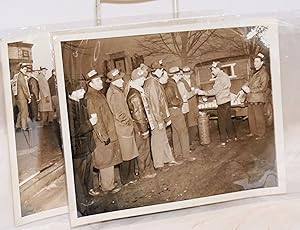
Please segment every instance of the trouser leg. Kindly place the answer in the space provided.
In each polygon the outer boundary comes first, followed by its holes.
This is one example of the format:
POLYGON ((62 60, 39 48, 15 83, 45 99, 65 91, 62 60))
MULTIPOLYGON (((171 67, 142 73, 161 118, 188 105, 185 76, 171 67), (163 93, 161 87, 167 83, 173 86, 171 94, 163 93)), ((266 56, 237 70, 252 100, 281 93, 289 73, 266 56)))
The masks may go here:
POLYGON ((229 101, 227 104, 226 102, 226 129, 228 137, 232 139, 236 138, 236 133, 233 122, 231 116, 231 105, 229 101))
POLYGON ((217 108, 218 116, 218 125, 220 137, 221 142, 225 142, 227 140, 226 123, 226 108, 225 104, 221 104, 223 105, 218 105, 218 110, 217 108))
POLYGON ((115 185, 114 184, 114 166, 112 166, 107 168, 101 169, 100 170, 100 175, 101 187, 103 191, 109 191, 113 189, 114 189, 115 185))
POLYGON ((255 113, 254 108, 255 105, 251 103, 249 103, 248 108, 248 120, 250 132, 251 133, 255 135, 257 134, 256 125, 255 113))
POLYGON ((171 108, 170 111, 172 123, 172 134, 173 138, 174 154, 176 157, 179 156, 185 158, 189 157, 189 149, 190 151, 189 144, 189 139, 188 132, 184 116, 181 110, 179 109, 175 109, 171 108))
POLYGON ((123 161, 120 165, 120 175, 121 181, 123 185, 128 183, 129 182, 134 180, 135 164, 135 159, 134 159, 127 161, 123 161))
POLYGON ((264 136, 266 131, 266 127, 264 111, 264 103, 260 103, 256 105, 254 105, 253 109, 254 109, 256 125, 256 135, 260 136, 260 137, 264 136))
POLYGON ((138 155, 137 160, 139 171, 140 176, 142 176, 142 177, 146 175, 154 172, 153 164, 152 162, 150 150, 150 138, 143 139, 141 134, 136 133, 136 143, 138 148, 139 156, 138 155))

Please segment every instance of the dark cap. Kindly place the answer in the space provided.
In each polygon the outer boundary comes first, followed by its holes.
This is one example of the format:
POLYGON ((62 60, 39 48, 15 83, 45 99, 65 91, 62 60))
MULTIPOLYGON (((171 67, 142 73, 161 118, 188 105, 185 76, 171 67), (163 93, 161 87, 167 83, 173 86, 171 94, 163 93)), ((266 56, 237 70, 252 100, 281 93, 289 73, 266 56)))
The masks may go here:
POLYGON ((87 88, 86 81, 82 80, 75 80, 71 81, 68 81, 66 84, 66 88, 69 95, 73 94, 71 93, 73 92, 80 89, 84 89, 87 90, 87 88))

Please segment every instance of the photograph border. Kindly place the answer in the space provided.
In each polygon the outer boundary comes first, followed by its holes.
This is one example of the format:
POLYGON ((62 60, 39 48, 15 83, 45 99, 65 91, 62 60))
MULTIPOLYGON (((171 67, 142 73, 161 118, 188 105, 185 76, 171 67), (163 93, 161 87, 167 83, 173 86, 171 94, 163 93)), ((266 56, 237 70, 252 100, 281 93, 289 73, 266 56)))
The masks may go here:
MULTIPOLYGON (((21 201, 21 196, 19 186, 19 172, 17 159, 17 155, 15 134, 12 101, 11 92, 10 75, 10 71, 8 49, 8 44, 11 43, 21 41, 27 36, 25 35, 17 38, 9 39, 4 39, 0 40, 1 69, 5 104, 4 108, 5 108, 7 131, 8 142, 9 150, 10 168, 12 189, 13 201, 13 205, 15 225, 18 226, 30 223, 36 221, 55 216, 66 214, 68 210, 67 206, 64 206, 43 211, 25 216, 22 216, 21 201)), ((53 50, 49 50, 49 52, 53 52, 53 50)))
POLYGON ((232 18, 229 20, 221 20, 218 18, 215 20, 209 20, 201 18, 194 18, 190 19, 175 19, 162 22, 136 24, 128 26, 113 26, 88 28, 80 30, 69 31, 64 33, 52 33, 56 64, 58 88, 58 94, 60 99, 60 109, 62 125, 62 134, 64 146, 66 175, 69 204, 69 213, 72 227, 97 222, 156 213, 222 202, 246 198, 268 195, 280 194, 286 192, 286 175, 284 165, 284 147, 283 124, 282 103, 280 70, 279 37, 278 24, 277 20, 270 18, 243 19, 232 18), (210 29, 234 28, 241 27, 254 26, 256 25, 264 25, 268 26, 272 33, 272 39, 270 42, 270 55, 272 86, 272 91, 277 93, 272 95, 273 99, 274 121, 274 132, 276 155, 276 159, 278 186, 270 188, 262 188, 210 196, 180 201, 116 211, 81 217, 77 216, 75 187, 74 182, 68 116, 65 88, 61 43, 66 41, 79 40, 108 38, 151 34, 210 29))

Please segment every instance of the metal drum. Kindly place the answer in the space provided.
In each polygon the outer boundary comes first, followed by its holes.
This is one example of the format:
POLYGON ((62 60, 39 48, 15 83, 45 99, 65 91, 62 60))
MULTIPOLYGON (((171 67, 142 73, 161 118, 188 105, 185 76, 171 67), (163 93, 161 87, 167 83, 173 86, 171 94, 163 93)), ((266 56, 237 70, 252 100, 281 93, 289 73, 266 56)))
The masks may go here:
POLYGON ((198 126, 200 142, 202 145, 206 145, 210 144, 211 140, 210 139, 209 120, 209 115, 207 113, 203 112, 199 112, 198 121, 198 126))

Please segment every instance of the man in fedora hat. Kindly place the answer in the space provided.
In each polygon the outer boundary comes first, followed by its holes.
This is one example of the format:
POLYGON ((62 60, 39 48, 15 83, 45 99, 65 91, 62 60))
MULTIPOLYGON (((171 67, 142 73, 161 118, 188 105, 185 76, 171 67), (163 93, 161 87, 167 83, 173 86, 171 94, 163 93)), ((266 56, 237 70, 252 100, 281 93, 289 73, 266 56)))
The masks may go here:
POLYGON ((268 89, 268 85, 269 83, 270 77, 264 65, 264 61, 265 57, 262 53, 258 53, 254 59, 254 64, 255 72, 251 77, 248 84, 249 92, 247 93, 248 111, 248 117, 250 132, 249 136, 255 135, 257 140, 263 138, 265 134, 266 130, 266 124, 265 120, 264 107, 266 100, 266 93, 268 89))
POLYGON ((21 128, 22 130, 26 130, 29 128, 28 125, 28 117, 29 115, 28 106, 31 102, 31 98, 29 89, 27 81, 27 64, 23 63, 18 63, 18 68, 19 72, 13 77, 13 82, 14 82, 12 90, 14 95, 16 99, 16 103, 19 111, 17 116, 16 127, 17 129, 21 128))
POLYGON ((29 106, 29 116, 33 122, 35 119, 37 122, 38 118, 38 104, 40 97, 40 93, 39 84, 37 76, 33 73, 31 73, 29 74, 28 85, 31 96, 31 102, 29 106))
POLYGON ((106 94, 108 104, 114 117, 114 121, 117 134, 121 150, 121 153, 123 161, 120 166, 120 175, 122 184, 125 185, 135 182, 135 161, 139 154, 135 140, 134 134, 133 123, 128 107, 125 96, 123 92, 123 87, 124 81, 122 78, 126 75, 115 68, 110 71, 107 75, 107 81, 111 83, 106 94))
POLYGON ((154 117, 154 125, 151 129, 151 148, 154 165, 155 169, 166 170, 168 169, 163 168, 165 163, 170 165, 175 165, 179 164, 175 160, 172 153, 171 148, 169 144, 167 135, 166 131, 166 127, 171 124, 170 115, 167 104, 165 93, 163 88, 159 81, 160 78, 165 74, 163 69, 159 62, 155 62, 151 64, 151 72, 148 77, 144 84, 145 95, 149 101, 149 108, 154 117))
POLYGON ((183 100, 178 89, 177 84, 182 76, 182 72, 178 66, 174 66, 169 69, 169 74, 170 76, 167 81, 164 85, 168 106, 170 112, 172 132, 172 136, 174 151, 174 155, 176 159, 183 160, 194 161, 196 158, 190 156, 189 138, 188 131, 186 123, 184 116, 182 112, 183 100))
POLYGON ((152 178, 156 176, 156 174, 153 167, 153 163, 151 158, 150 145, 150 135, 149 126, 154 128, 154 117, 149 109, 149 105, 142 86, 144 85, 145 78, 147 73, 140 68, 136 68, 138 69, 134 69, 131 75, 131 80, 129 83, 130 88, 127 97, 127 101, 128 105, 131 115, 134 124, 135 138, 139 153, 137 160, 139 171, 139 175, 143 178, 152 178))
POLYGON ((102 75, 98 75, 98 74, 95 70, 91 70, 87 75, 88 90, 86 94, 87 106, 88 115, 92 116, 97 117, 97 123, 94 127, 93 134, 96 143, 96 147, 94 151, 94 157, 93 164, 95 168, 99 169, 100 172, 99 177, 101 184, 101 188, 103 192, 108 192, 115 193, 120 191, 121 187, 116 187, 114 179, 114 166, 119 164, 122 162, 122 158, 119 144, 114 122, 114 118, 112 113, 109 107, 105 97, 101 91, 103 88, 102 75))
POLYGON ((93 136, 93 128, 97 123, 97 117, 89 116, 85 105, 84 98, 86 91, 84 83, 77 81, 71 83, 67 85, 68 97, 68 104, 69 126, 70 130, 73 165, 75 185, 77 206, 79 212, 83 215, 88 215, 88 207, 94 203, 94 199, 91 197, 99 194, 93 190, 92 163, 92 154, 96 147, 95 142, 93 136))
POLYGON ((231 117, 231 100, 230 93, 231 83, 229 78, 227 74, 221 70, 221 62, 213 62, 210 69, 215 80, 214 84, 212 89, 207 91, 198 90, 199 95, 211 96, 215 96, 218 107, 217 111, 218 113, 218 122, 221 144, 221 146, 225 146, 228 141, 233 139, 237 140, 235 131, 233 123, 231 117))
POLYGON ((51 113, 53 111, 52 106, 52 102, 50 90, 48 82, 46 78, 46 73, 48 69, 44 67, 40 67, 40 70, 38 75, 37 76, 39 85, 40 93, 39 110, 41 117, 42 125, 44 126, 48 126, 50 121, 51 124, 53 121, 53 117, 51 113))
POLYGON ((184 66, 182 69, 182 78, 178 81, 177 85, 180 93, 183 99, 183 102, 182 111, 185 116, 186 123, 188 128, 190 144, 199 137, 198 132, 198 113, 199 113, 197 97, 198 88, 195 88, 195 83, 192 78, 191 80, 191 75, 193 72, 190 68, 189 66, 184 66))

